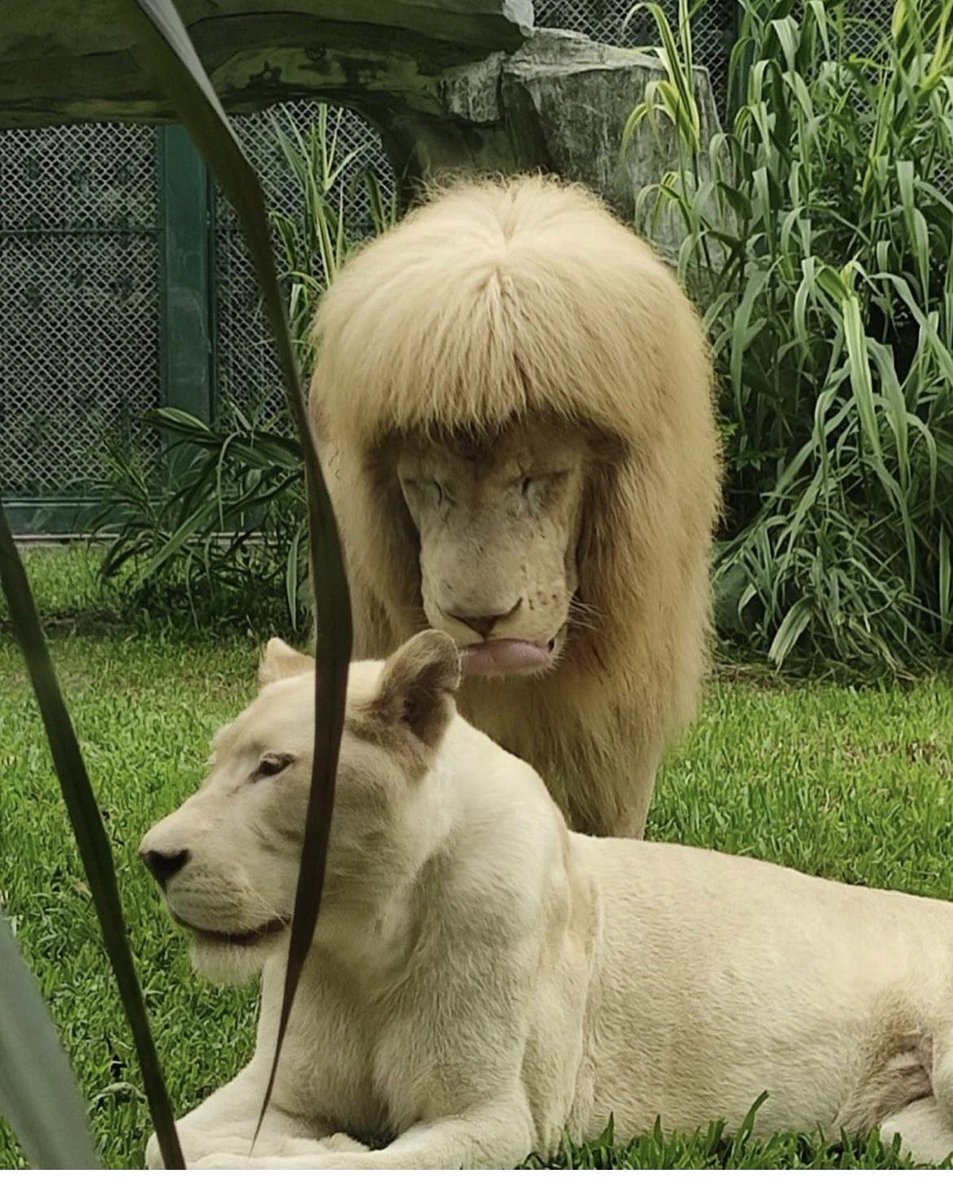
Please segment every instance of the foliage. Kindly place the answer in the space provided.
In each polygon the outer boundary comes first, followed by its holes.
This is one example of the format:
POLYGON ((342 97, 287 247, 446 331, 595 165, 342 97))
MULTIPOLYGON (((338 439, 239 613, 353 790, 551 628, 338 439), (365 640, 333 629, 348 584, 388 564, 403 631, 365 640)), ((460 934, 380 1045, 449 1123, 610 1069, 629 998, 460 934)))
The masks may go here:
POLYGON ((303 463, 298 443, 289 435, 284 414, 245 413, 238 405, 226 402, 216 427, 177 409, 160 409, 146 416, 143 422, 163 435, 168 460, 164 487, 158 489, 154 471, 135 446, 116 446, 109 453, 109 470, 96 491, 102 503, 92 517, 98 533, 112 537, 101 567, 103 580, 121 582, 129 609, 159 614, 179 623, 234 625, 256 631, 295 630, 305 622, 308 603, 303 463))
POLYGON ((3 1003, 0 1007, 0 1112, 4 1112, 28 1158, 39 1168, 94 1169, 97 1164, 86 1123, 83 1101, 37 984, 23 960, 4 913, 0 909, 0 976, 3 980, 3 1003))
MULTIPOLYGON (((953 771, 953 679, 854 690, 825 683, 791 685, 766 678, 715 682, 698 724, 666 764, 650 816, 651 840, 699 844, 780 861, 811 873, 949 898, 953 893, 953 864, 947 849, 953 830, 949 795, 953 771)), ((245 637, 217 631, 182 640, 160 629, 135 634, 121 626, 107 635, 61 630, 52 644, 111 838, 134 951, 175 1110, 183 1112, 233 1076, 252 1053, 256 1012, 255 989, 219 989, 193 976, 184 937, 170 920, 151 878, 136 857, 139 840, 152 822, 178 804, 202 780, 210 737, 255 695, 256 647, 245 637)), ((17 936, 44 992, 90 1108, 90 1124, 106 1165, 139 1166, 149 1125, 139 1070, 114 988, 102 968, 94 914, 62 806, 50 802, 56 786, 34 702, 10 637, 0 637, 0 744, 4 758, 4 817, 0 825, 0 902, 17 917, 17 936)), ((597 1142, 560 1155, 555 1166, 726 1166, 727 1144, 666 1134, 645 1136, 630 1151, 619 1138, 608 1151, 597 1142)), ((792 1136, 773 1144, 750 1141, 729 1160, 736 1166, 795 1166, 809 1156, 814 1166, 855 1167, 854 1152, 792 1136)), ((55 578, 57 568, 75 575, 75 564, 58 550, 31 550, 27 564, 45 614, 62 609, 64 587, 55 578)), ((0 1128, 0 1169, 23 1161, 8 1130, 0 1128)), ((865 1165, 889 1165, 879 1154, 864 1159, 865 1165)))
POLYGON ((679 275, 700 301, 713 339, 724 403, 729 479, 727 537, 716 558, 720 625, 780 665, 794 659, 896 673, 931 666, 940 652, 953 650, 953 205, 949 198, 953 133, 953 0, 898 0, 886 35, 851 17, 844 0, 744 0, 741 36, 731 57, 729 86, 738 103, 727 129, 702 146, 697 109, 688 104, 692 62, 687 0, 681 0, 679 29, 673 32, 659 6, 651 5, 660 33, 665 77, 631 116, 629 135, 644 121, 670 121, 677 130, 681 158, 676 169, 639 197, 638 220, 651 230, 676 229, 679 275), (870 54, 851 49, 863 40, 877 42, 870 54))
POLYGON ((285 162, 297 184, 300 203, 293 213, 274 211, 270 215, 285 266, 283 277, 288 297, 289 323, 304 377, 308 376, 312 367, 310 329, 316 303, 324 288, 332 283, 344 261, 369 232, 381 233, 397 219, 396 193, 387 199, 375 174, 368 169, 355 176, 351 170, 358 152, 341 153, 339 142, 343 111, 319 104, 314 122, 305 131, 281 116, 272 116, 273 131, 285 162), (368 224, 348 218, 353 210, 360 214, 365 207, 368 224))
MULTIPOLYGON (((171 0, 127 0, 121 7, 140 60, 174 105, 236 211, 262 299, 263 310, 272 338, 291 420, 298 436, 306 485, 307 547, 314 574, 317 657, 315 705, 323 720, 315 726, 314 751, 297 886, 290 928, 285 984, 271 1075, 262 1100, 262 1118, 267 1110, 288 1017, 320 908, 352 640, 349 592, 335 520, 310 427, 274 261, 272 242, 259 180, 246 159, 171 0)), ((110 843, 52 664, 27 577, 0 504, 0 578, 13 631, 24 658, 97 917, 131 1031, 162 1159, 167 1169, 184 1167, 168 1100, 127 938, 110 843)), ((5 1078, 4 1103, 17 1106, 10 1116, 24 1137, 24 1148, 45 1158, 52 1145, 42 1142, 50 1130, 32 1120, 50 1077, 11 1090, 5 1078)), ((43 1013, 39 1009, 35 1028, 42 1028, 43 1013)), ((72 1164, 82 1163, 79 1146, 72 1164)), ((60 1089, 61 1102, 68 1103, 67 1093, 60 1089)))
MULTIPOLYGON (((321 718, 315 722, 312 761, 296 889, 291 918, 282 998, 271 1070, 262 1100, 259 1127, 268 1108, 291 1007, 313 935, 321 903, 352 644, 352 625, 348 583, 334 514, 308 418, 307 406, 290 336, 287 312, 276 273, 272 238, 259 179, 246 158, 172 0, 127 0, 124 10, 140 61, 173 104, 236 213, 261 297, 263 314, 272 340, 288 411, 301 448, 306 486, 307 548, 314 581, 315 654, 314 705, 321 718)), ((156 1132, 166 1166, 182 1165, 174 1133, 168 1139, 164 1124, 156 1120, 156 1132)))
MULTIPOLYGON (((190 621, 196 625, 231 624, 257 632, 294 634, 305 626, 309 607, 303 463, 286 411, 265 400, 252 411, 225 396, 212 424, 172 407, 146 415, 143 424, 161 434, 167 467, 158 479, 153 461, 134 445, 105 438, 109 466, 107 477, 95 488, 101 503, 90 519, 95 531, 114 539, 103 564, 103 580, 121 579, 131 607, 148 616, 190 621)), ((301 202, 293 213, 271 212, 271 223, 283 258, 282 277, 288 304, 290 332, 303 376, 311 367, 309 329, 317 299, 360 239, 346 217, 361 188, 370 223, 378 232, 396 218, 373 173, 349 174, 354 157, 339 148, 340 117, 321 104, 313 124, 304 131, 286 117, 273 117, 274 134, 297 184, 301 202)))

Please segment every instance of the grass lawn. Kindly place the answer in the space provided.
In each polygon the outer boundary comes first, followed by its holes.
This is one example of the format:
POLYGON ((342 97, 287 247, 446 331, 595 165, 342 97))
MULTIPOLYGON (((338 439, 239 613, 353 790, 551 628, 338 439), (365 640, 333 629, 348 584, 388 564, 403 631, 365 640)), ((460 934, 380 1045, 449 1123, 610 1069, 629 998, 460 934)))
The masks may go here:
MULTIPOLYGON (((649 836, 757 856, 847 881, 953 898, 953 681, 937 678, 907 688, 855 690, 829 684, 791 685, 744 678, 713 683, 701 720, 665 768, 651 816, 649 836)), ((112 839, 126 915, 174 1105, 182 1113, 234 1075, 251 1052, 256 1008, 255 990, 219 990, 191 976, 183 939, 165 915, 157 891, 135 857, 139 838, 152 821, 187 796, 201 778, 210 735, 253 695, 257 644, 238 632, 183 636, 122 625, 111 604, 98 601, 88 557, 33 552, 28 561, 51 632, 53 654, 112 839), (94 610, 95 620, 75 621, 76 610, 94 610)), ((134 1057, 22 664, 0 606, 0 900, 43 987, 87 1100, 103 1161, 111 1167, 140 1167, 149 1123, 134 1057)), ((656 1133, 623 1147, 607 1137, 592 1146, 568 1149, 556 1166, 703 1167, 854 1167, 899 1165, 897 1157, 877 1144, 831 1147, 818 1138, 725 1139, 717 1126, 689 1140, 656 1133)), ((0 1121, 0 1169, 23 1165, 16 1143, 0 1121)))

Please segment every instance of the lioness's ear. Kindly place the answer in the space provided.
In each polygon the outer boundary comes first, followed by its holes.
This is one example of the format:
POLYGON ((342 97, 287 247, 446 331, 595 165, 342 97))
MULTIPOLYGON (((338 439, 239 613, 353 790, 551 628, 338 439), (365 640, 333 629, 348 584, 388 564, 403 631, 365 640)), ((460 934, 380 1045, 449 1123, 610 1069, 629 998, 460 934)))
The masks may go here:
POLYGON ((405 725, 421 741, 433 749, 439 744, 454 713, 453 694, 459 686, 461 671, 459 654, 453 641, 447 634, 433 630, 428 630, 414 636, 396 651, 386 662, 372 707, 378 717, 390 723, 405 725))
POLYGON ((258 671, 259 685, 264 686, 283 678, 304 673, 314 669, 315 663, 313 658, 292 648, 280 638, 275 637, 269 640, 262 654, 258 671))

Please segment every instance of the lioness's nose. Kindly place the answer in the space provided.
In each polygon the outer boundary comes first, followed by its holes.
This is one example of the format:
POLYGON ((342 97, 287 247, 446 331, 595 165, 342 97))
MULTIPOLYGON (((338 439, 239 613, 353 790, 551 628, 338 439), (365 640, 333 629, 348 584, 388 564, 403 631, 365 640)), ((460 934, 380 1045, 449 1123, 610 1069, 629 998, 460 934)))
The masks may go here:
POLYGON ((140 856, 147 867, 161 886, 165 887, 166 883, 186 864, 190 857, 190 851, 182 850, 175 853, 169 854, 153 850, 140 851, 140 856))
POLYGON ((499 613, 483 615, 466 614, 448 610, 447 615, 472 629, 486 639, 497 623, 515 614, 522 604, 522 596, 516 602, 509 611, 499 613))

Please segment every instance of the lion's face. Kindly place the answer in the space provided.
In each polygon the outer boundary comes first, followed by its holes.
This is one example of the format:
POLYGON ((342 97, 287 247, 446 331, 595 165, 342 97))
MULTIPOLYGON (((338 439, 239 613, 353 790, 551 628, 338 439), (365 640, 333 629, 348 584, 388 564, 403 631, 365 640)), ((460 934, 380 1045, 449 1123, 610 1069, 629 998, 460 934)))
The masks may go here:
POLYGON ((577 582, 576 553, 588 447, 579 432, 531 425, 515 427, 494 439, 404 443, 397 452, 396 467, 403 496, 419 535, 423 609, 431 627, 449 633, 463 652, 464 673, 479 674, 541 671, 555 662, 563 645, 577 582))
MULTIPOLYGON (((195 794, 147 832, 139 853, 160 884, 173 917, 190 931, 193 964, 199 972, 219 982, 237 982, 252 976, 285 944, 293 908, 311 772, 314 723, 314 661, 273 639, 262 661, 261 677, 265 685, 258 698, 214 739, 210 773, 195 794)), ((451 695, 459 679, 459 658, 448 637, 429 630, 406 643, 387 663, 355 663, 350 669, 346 722, 341 747, 321 921, 322 930, 356 905, 373 903, 422 851, 418 803, 422 801, 427 766, 454 713, 451 695)))

